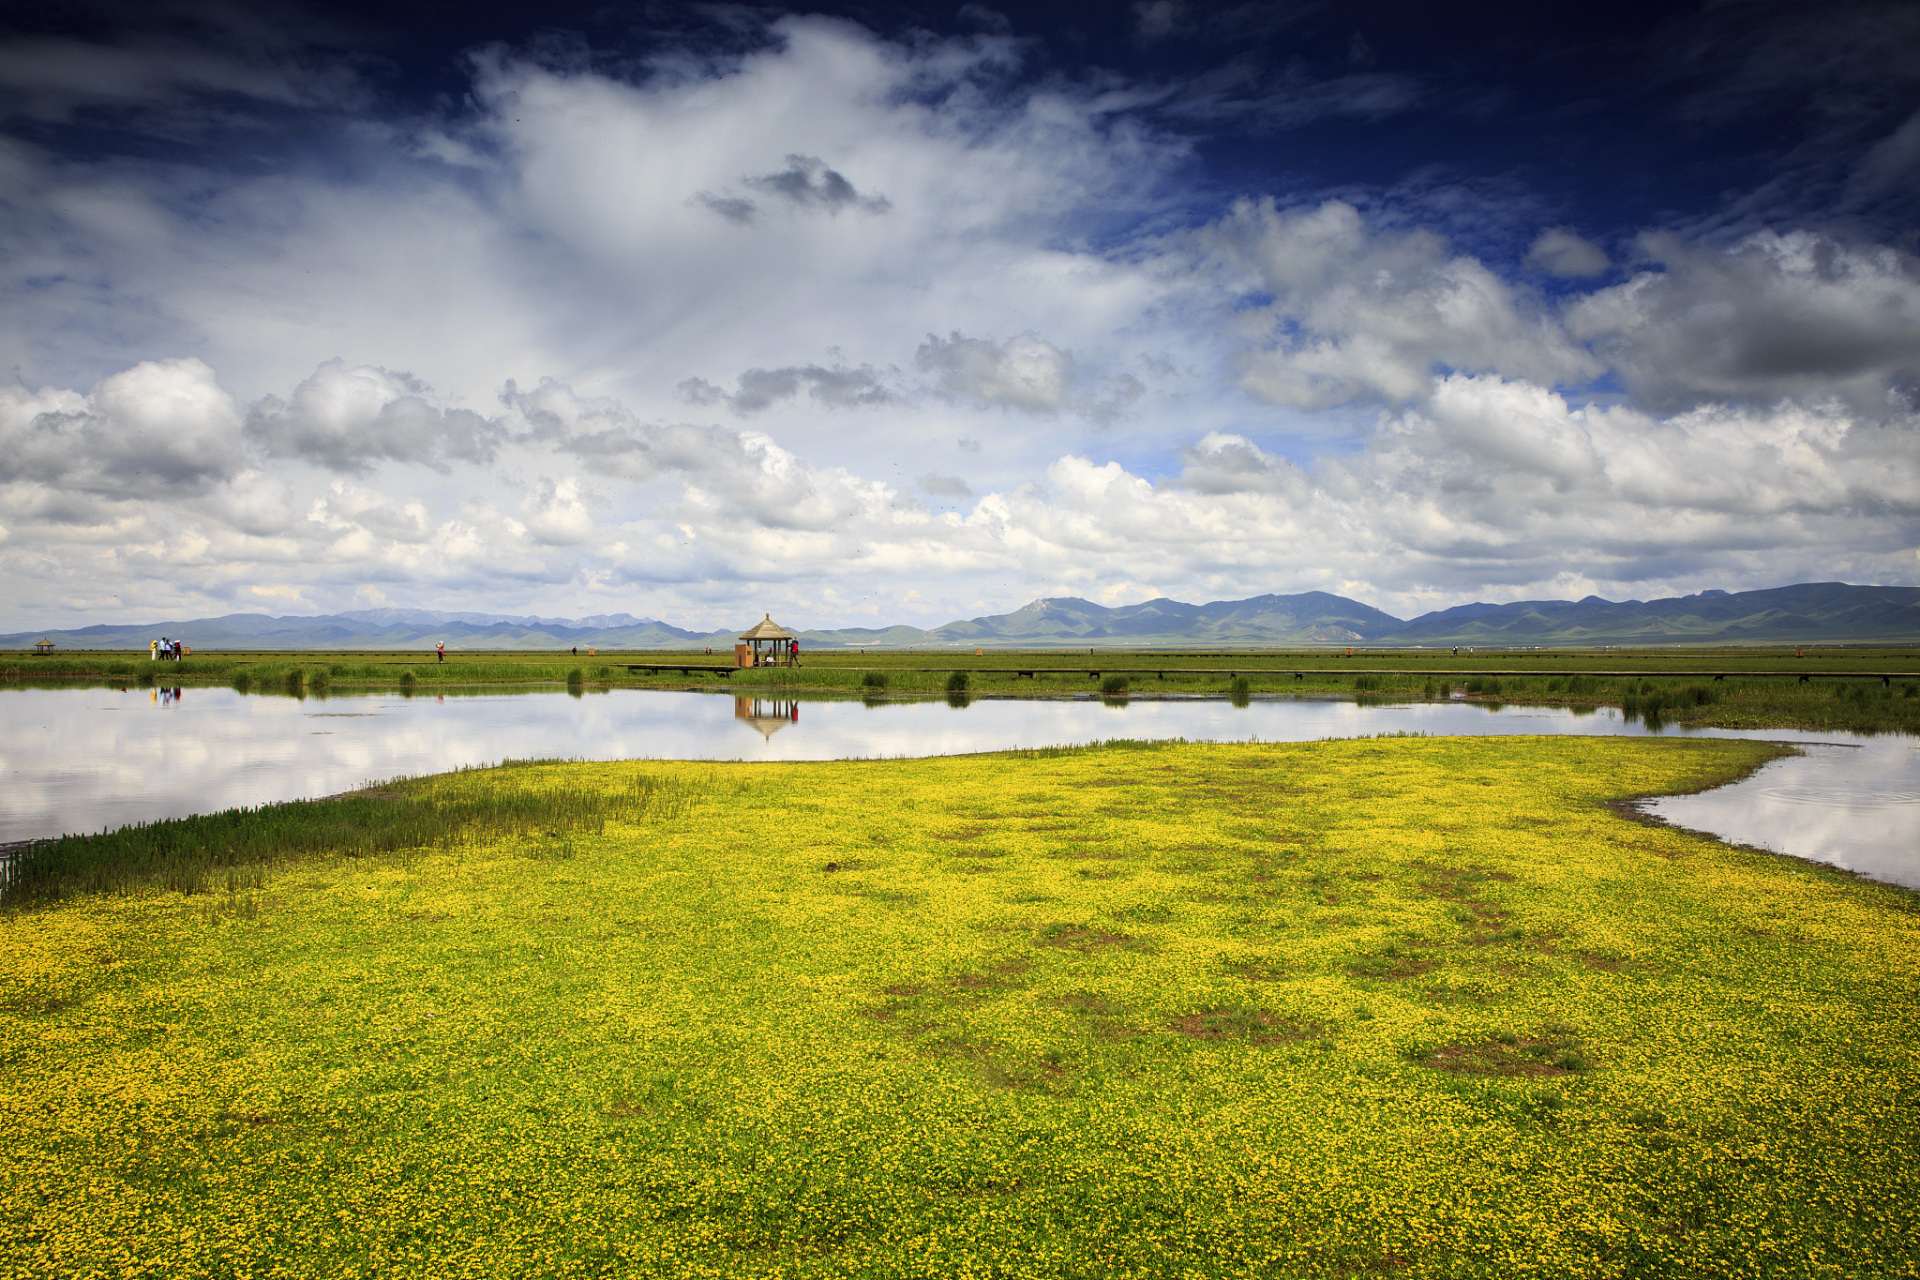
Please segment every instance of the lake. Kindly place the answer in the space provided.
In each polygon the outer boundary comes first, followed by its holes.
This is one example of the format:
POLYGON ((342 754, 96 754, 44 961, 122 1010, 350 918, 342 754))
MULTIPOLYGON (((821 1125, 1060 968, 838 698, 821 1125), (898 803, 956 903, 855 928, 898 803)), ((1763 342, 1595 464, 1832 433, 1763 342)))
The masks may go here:
POLYGON ((1154 698, 1109 705, 1097 699, 885 702, 740 698, 722 693, 619 690, 571 696, 556 692, 402 696, 392 692, 302 699, 243 695, 222 687, 125 689, 7 689, 0 698, 0 843, 276 801, 335 794, 374 781, 520 758, 786 760, 945 755, 1124 738, 1297 741, 1397 733, 1440 735, 1553 734, 1748 737, 1805 744, 1803 755, 1771 763, 1747 780, 1712 792, 1650 801, 1646 811, 1676 824, 1920 889, 1920 738, 1825 732, 1650 729, 1609 708, 1582 715, 1567 709, 1446 702, 1368 704, 1336 698, 1258 698, 1242 708, 1214 698, 1154 698))

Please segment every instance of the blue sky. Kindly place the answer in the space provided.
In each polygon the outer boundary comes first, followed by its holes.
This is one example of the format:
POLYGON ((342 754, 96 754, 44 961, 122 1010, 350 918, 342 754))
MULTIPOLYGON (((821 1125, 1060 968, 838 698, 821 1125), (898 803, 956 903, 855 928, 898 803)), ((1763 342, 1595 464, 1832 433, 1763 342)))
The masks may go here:
POLYGON ((0 25, 0 626, 399 606, 565 615, 627 611, 702 626, 769 609, 801 625, 937 622, 1063 594, 1115 603, 1329 589, 1405 615, 1477 599, 1653 595, 1813 580, 1920 582, 1920 8, 1907 4, 1510 6, 1139 3, 1099 5, 59 5, 0 25))

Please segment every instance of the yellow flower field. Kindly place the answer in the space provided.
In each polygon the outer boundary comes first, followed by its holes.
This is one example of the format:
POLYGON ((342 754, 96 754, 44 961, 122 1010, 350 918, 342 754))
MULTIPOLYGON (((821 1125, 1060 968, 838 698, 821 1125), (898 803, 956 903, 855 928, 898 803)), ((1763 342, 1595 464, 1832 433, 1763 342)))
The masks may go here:
POLYGON ((878 763, 557 765, 448 775, 395 788, 433 795, 547 784, 677 796, 592 827, 453 841, 411 852, 277 864, 220 892, 82 896, 0 914, 0 1276, 1246 1276, 1839 1277, 1920 1275, 1920 919, 1914 894, 1618 817, 1606 800, 1703 786, 1757 765, 1772 748, 1752 742, 1503 738, 1103 748, 878 763))

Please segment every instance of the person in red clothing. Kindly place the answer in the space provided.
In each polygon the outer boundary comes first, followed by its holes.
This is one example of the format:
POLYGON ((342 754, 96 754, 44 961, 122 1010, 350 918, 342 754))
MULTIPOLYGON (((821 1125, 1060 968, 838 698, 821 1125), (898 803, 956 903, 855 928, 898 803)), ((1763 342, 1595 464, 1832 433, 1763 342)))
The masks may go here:
POLYGON ((437 646, 437 660, 443 664, 445 655, 445 647, 444 642, 439 642, 437 646))

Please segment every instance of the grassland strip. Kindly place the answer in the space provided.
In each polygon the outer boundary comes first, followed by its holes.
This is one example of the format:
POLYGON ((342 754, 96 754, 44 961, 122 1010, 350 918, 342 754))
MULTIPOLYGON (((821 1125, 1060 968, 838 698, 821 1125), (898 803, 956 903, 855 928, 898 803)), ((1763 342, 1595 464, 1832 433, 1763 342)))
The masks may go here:
POLYGON ((986 651, 979 655, 828 651, 808 655, 804 667, 700 671, 718 659, 700 652, 573 655, 532 652, 459 653, 440 663, 425 653, 232 652, 159 663, 108 652, 0 658, 0 689, 99 683, 184 686, 224 684, 250 694, 307 698, 379 691, 447 697, 545 688, 583 697, 616 689, 695 689, 753 696, 971 697, 1204 696, 1243 698, 1334 693, 1393 700, 1448 699, 1564 705, 1580 712, 1610 705, 1658 721, 1740 728, 1781 727, 1920 733, 1920 657, 1911 649, 1808 649, 1801 658, 1776 650, 1692 649, 1584 650, 1462 653, 1362 652, 1347 658, 1325 652, 1146 652, 1109 649, 1086 659, 1061 651, 986 651))
POLYGON ((1501 738, 1217 746, 1134 744, 922 760, 787 764, 540 764, 419 781, 446 812, 521 812, 508 795, 599 794, 564 841, 519 818, 414 846, 335 857, 305 846, 249 884, 190 893, 145 887, 22 901, 0 917, 0 1275, 587 1276, 1851 1277, 1920 1275, 1920 917, 1913 894, 1613 815, 1609 800, 1705 786, 1757 767, 1778 748, 1751 742, 1501 738), (614 802, 649 787, 672 804, 614 802))

